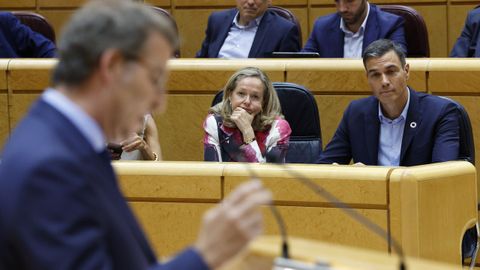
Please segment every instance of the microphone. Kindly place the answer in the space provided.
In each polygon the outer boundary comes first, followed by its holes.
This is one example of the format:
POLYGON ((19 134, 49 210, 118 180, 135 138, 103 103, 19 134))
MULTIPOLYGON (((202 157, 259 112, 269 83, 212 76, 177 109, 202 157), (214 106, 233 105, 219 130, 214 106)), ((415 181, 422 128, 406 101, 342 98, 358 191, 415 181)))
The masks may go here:
POLYGON ((334 205, 335 207, 340 209, 349 216, 382 238, 388 243, 391 243, 393 248, 398 254, 400 262, 399 266, 399 270, 406 270, 405 260, 403 250, 396 240, 388 236, 388 233, 381 227, 367 218, 351 207, 317 184, 307 177, 289 167, 288 165, 284 164, 280 156, 280 152, 274 148, 266 153, 267 159, 272 163, 282 167, 290 175, 313 191, 318 195, 334 205))
MULTIPOLYGON (((272 201, 269 205, 269 208, 278 226, 280 232, 282 244, 281 253, 283 258, 287 260, 290 258, 289 251, 289 247, 287 239, 287 231, 285 223, 280 213, 275 205, 274 205, 272 201)), ((240 161, 240 164, 243 164, 247 171, 250 177, 256 179, 261 180, 252 168, 240 151, 234 151, 236 160, 240 161)))

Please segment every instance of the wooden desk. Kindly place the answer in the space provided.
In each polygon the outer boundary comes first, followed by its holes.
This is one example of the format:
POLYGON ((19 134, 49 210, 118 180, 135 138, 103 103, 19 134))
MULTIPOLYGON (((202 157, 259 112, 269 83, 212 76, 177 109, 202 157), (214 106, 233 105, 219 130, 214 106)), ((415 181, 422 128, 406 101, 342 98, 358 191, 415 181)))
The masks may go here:
MULTIPOLYGON (((290 249, 292 258, 298 261, 306 263, 312 263, 321 262, 327 264, 334 269, 377 270, 398 270, 399 262, 398 257, 386 255, 385 253, 357 248, 349 247, 323 242, 291 237, 289 240, 290 249)), ((257 238, 249 247, 247 251, 241 254, 225 265, 221 270, 268 270, 272 269, 272 261, 279 256, 280 239, 276 236, 269 235, 257 238)), ((440 270, 461 270, 461 266, 446 264, 406 256, 405 261, 408 270, 416 270, 433 269, 440 270)))
MULTIPOLYGON (((290 165, 290 169, 300 172, 384 229, 390 237, 394 237, 403 248, 406 255, 459 264, 461 259, 460 246, 462 234, 477 221, 476 170, 469 162, 457 161, 406 168, 394 167, 311 165, 290 165)), ((163 255, 171 255, 195 240, 203 212, 220 200, 241 182, 250 177, 244 164, 235 163, 171 162, 113 162, 119 176, 122 189, 145 228, 157 252, 163 255)), ((250 167, 273 193, 275 202, 287 225, 289 235, 387 252, 391 251, 391 245, 352 219, 330 202, 308 190, 288 173, 285 168, 277 165, 251 164, 250 167)), ((265 208, 266 229, 267 234, 278 234, 278 227, 265 208)))

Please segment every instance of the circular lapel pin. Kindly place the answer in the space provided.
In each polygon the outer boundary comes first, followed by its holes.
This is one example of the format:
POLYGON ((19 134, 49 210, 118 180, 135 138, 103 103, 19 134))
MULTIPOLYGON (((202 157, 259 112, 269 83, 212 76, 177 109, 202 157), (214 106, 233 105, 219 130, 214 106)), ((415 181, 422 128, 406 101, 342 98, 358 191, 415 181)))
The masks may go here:
POLYGON ((417 123, 415 122, 411 122, 410 125, 411 128, 416 128, 417 127, 417 123))

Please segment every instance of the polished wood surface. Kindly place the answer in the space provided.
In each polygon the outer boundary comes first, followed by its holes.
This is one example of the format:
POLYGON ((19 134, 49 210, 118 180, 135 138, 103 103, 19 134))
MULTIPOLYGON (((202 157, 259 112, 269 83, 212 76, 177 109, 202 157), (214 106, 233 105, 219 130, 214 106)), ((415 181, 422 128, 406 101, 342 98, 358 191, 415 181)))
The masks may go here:
MULTIPOLYGON (((275 204, 285 220, 289 235, 387 252, 391 251, 390 244, 344 213, 339 206, 307 189, 294 178, 292 171, 304 175, 385 230, 388 236, 396 239, 406 255, 453 263, 460 263, 460 246, 462 234, 477 221, 476 173, 475 167, 463 160, 443 163, 411 167, 338 166, 330 165, 290 165, 286 167, 278 165, 200 162, 113 162, 121 188, 147 232, 158 253, 167 257, 195 241, 202 214, 229 193, 235 186, 256 174, 273 193, 275 204)), ((263 208, 266 234, 278 234, 278 228, 268 208, 263 208)))
MULTIPOLYGON (((394 256, 385 255, 384 253, 363 249, 344 246, 323 242, 294 237, 289 237, 290 252, 293 259, 299 262, 310 264, 321 262, 328 265, 333 269, 380 270, 394 270, 399 269, 399 258, 394 256)), ((223 267, 222 270, 266 270, 272 269, 274 259, 279 257, 279 248, 281 244, 279 236, 267 235, 258 238, 248 247, 247 251, 239 255, 223 267)), ((409 257, 405 257, 405 264, 407 269, 414 270, 432 269, 441 270, 458 270, 463 269, 459 266, 409 257)))
MULTIPOLYGON (((476 4, 470 1, 458 0, 375 0, 370 2, 374 4, 403 4, 416 9, 423 17, 426 23, 429 36, 431 57, 447 57, 463 26, 467 12, 473 8, 476 4)), ((234 7, 236 2, 232 0, 142 0, 145 2, 169 10, 176 20, 182 40, 181 49, 181 57, 194 57, 195 53, 201 48, 201 43, 204 38, 208 17, 212 12, 234 7)), ((5 0, 0 2, 0 7, 4 10, 28 10, 39 13, 45 16, 53 26, 58 36, 62 28, 77 8, 87 1, 83 0, 72 0, 68 1, 58 0, 5 0)), ((297 17, 301 23, 304 45, 313 27, 314 21, 319 17, 336 11, 333 0, 273 0, 272 4, 290 9, 297 17)))

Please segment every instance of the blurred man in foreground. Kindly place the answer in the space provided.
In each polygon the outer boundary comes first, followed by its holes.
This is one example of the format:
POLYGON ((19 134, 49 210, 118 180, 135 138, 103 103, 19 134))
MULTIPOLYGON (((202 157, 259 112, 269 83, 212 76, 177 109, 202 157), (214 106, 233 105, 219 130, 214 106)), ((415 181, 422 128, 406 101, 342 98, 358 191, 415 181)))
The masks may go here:
POLYGON ((0 166, 0 269, 212 269, 217 268, 243 248, 249 241, 261 232, 262 219, 257 206, 270 202, 271 196, 257 180, 241 186, 216 207, 207 212, 196 243, 165 264, 159 264, 122 195, 119 190, 104 143, 127 137, 130 133, 140 129, 139 124, 146 113, 163 108, 166 64, 176 46, 177 38, 169 23, 145 6, 127 1, 102 0, 91 2, 75 15, 64 31, 59 48, 59 62, 53 73, 53 88, 46 90, 14 132, 5 148, 0 166))

